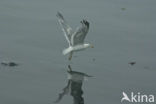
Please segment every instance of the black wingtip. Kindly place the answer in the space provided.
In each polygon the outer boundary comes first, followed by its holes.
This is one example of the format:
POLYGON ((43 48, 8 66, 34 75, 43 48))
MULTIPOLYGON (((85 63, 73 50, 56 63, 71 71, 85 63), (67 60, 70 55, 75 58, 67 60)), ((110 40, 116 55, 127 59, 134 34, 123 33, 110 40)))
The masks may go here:
POLYGON ((62 13, 59 11, 58 10, 56 16, 59 18, 64 19, 62 13))
POLYGON ((84 24, 89 28, 89 22, 86 20, 84 19, 80 22, 84 24))

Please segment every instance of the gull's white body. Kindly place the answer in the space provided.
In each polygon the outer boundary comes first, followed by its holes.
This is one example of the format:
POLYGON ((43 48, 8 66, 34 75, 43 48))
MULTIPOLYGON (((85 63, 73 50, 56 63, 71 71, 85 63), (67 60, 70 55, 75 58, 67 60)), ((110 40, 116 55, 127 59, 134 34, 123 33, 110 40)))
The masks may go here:
POLYGON ((72 29, 67 23, 64 18, 62 14, 58 12, 57 14, 58 20, 61 26, 64 33, 66 39, 69 45, 69 47, 63 50, 63 54, 65 55, 70 53, 69 60, 71 60, 73 52, 83 50, 91 46, 92 45, 84 43, 84 40, 88 32, 89 28, 89 22, 85 20, 81 21, 82 26, 80 28, 76 28, 78 29, 74 32, 73 33, 72 29))

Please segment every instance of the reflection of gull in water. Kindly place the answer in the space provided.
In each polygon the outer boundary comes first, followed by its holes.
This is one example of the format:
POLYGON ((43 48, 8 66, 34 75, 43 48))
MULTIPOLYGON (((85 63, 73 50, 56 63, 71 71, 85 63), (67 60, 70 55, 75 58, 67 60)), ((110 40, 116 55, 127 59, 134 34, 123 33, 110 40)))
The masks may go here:
POLYGON ((84 77, 93 77, 89 75, 88 75, 85 73, 74 71, 73 72, 70 65, 68 65, 68 69, 70 70, 67 71, 69 74, 68 78, 72 80, 73 81, 78 82, 82 82, 84 79, 84 77))
POLYGON ((84 100, 82 96, 83 92, 82 89, 82 85, 84 77, 93 77, 91 76, 90 76, 84 73, 80 72, 72 71, 71 67, 70 66, 69 64, 68 68, 69 68, 68 72, 70 76, 70 79, 68 79, 68 83, 65 88, 64 87, 62 93, 59 93, 59 97, 58 98, 54 103, 58 103, 62 99, 64 95, 68 94, 70 91, 70 93, 74 100, 74 104, 84 104, 84 100))
POLYGON ((63 92, 58 94, 60 95, 59 96, 57 100, 53 102, 56 103, 60 102, 64 95, 68 94, 70 89, 69 90, 71 83, 71 81, 69 80, 67 85, 64 89, 63 87, 63 92))
POLYGON ((88 44, 84 43, 84 40, 88 32, 89 28, 89 22, 86 20, 82 20, 81 22, 82 26, 78 28, 77 29, 75 32, 73 32, 71 27, 68 25, 63 16, 59 11, 57 14, 58 20, 61 26, 64 33, 66 39, 69 45, 69 47, 64 50, 63 49, 63 54, 65 55, 69 53, 70 53, 69 60, 71 60, 73 52, 75 51, 79 51, 85 49, 89 47, 93 48, 93 46, 87 43, 88 44))

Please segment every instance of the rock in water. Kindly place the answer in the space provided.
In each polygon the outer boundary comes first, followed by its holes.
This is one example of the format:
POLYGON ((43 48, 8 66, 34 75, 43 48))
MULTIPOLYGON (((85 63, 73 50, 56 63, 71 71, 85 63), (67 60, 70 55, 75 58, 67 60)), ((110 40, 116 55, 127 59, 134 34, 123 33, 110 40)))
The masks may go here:
POLYGON ((18 66, 18 64, 14 62, 1 62, 1 65, 6 66, 15 67, 13 66, 18 66))

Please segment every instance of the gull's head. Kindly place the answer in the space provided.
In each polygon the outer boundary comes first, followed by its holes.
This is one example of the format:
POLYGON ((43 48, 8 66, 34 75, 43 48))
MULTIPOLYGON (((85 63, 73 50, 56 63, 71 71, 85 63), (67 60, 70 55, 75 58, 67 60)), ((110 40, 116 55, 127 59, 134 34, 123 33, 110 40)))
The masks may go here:
POLYGON ((94 46, 92 45, 90 45, 90 48, 94 48, 94 46))
POLYGON ((94 46, 88 43, 89 44, 84 44, 85 49, 86 48, 90 48, 88 47, 93 48, 94 48, 94 46))

